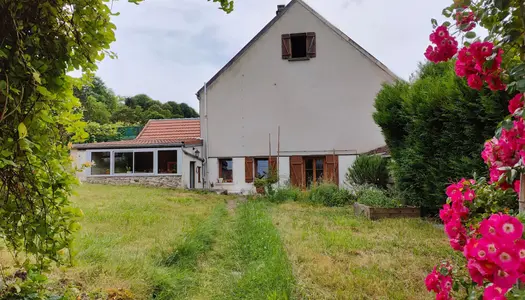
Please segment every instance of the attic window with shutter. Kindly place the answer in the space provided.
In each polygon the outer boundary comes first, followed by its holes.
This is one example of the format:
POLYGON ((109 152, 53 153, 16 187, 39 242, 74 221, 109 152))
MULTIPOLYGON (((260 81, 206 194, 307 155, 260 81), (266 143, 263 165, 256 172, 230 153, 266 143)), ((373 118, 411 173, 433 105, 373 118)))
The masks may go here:
POLYGON ((290 60, 307 60, 311 58, 316 57, 316 36, 314 32, 309 32, 305 33, 283 34, 282 37, 282 58, 290 60))

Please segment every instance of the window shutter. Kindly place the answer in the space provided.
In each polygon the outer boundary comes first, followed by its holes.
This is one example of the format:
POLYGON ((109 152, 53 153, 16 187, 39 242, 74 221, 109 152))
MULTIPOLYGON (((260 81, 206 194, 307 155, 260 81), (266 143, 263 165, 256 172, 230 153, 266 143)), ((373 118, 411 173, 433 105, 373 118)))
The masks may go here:
POLYGON ((311 58, 316 57, 316 36, 315 32, 307 32, 306 36, 307 48, 307 56, 311 58))
POLYGON ((270 157, 269 160, 269 164, 270 168, 274 169, 272 170, 277 170, 277 157, 270 157))
POLYGON ((336 155, 327 155, 325 159, 325 179, 337 185, 339 184, 339 175, 338 160, 338 156, 336 155))
POLYGON ((291 35, 289 34, 282 34, 282 59, 290 59, 291 57, 291 35))
POLYGON ((292 185, 297 187, 304 188, 305 184, 304 175, 304 162, 303 157, 299 156, 292 156, 290 159, 290 181, 292 185))
POLYGON ((246 157, 245 160, 245 182, 248 183, 253 183, 254 181, 254 159, 250 157, 246 157))

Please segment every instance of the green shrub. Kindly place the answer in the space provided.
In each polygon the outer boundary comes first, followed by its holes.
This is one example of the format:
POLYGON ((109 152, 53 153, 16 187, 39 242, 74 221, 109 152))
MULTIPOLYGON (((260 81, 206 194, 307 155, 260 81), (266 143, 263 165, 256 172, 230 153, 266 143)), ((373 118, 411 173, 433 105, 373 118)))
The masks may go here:
POLYGON ((389 174, 387 166, 388 160, 378 155, 359 155, 355 161, 349 169, 346 175, 346 181, 351 185, 359 185, 372 184, 377 186, 381 188, 386 188, 389 180, 389 174))
POLYGON ((385 85, 376 98, 374 120, 381 128, 393 160, 392 172, 396 187, 406 195, 407 204, 419 206, 436 211, 446 200, 444 192, 448 183, 458 181, 463 177, 471 177, 474 172, 487 177, 487 169, 480 156, 484 141, 492 137, 497 124, 508 114, 507 106, 510 96, 505 92, 492 92, 487 89, 477 91, 469 88, 465 80, 456 76, 453 62, 446 63, 421 65, 419 72, 411 82, 400 82, 390 85, 385 85))
POLYGON ((364 188, 357 193, 357 201, 362 204, 373 207, 388 208, 392 208, 401 207, 402 205, 400 200, 396 198, 390 197, 387 193, 387 191, 374 187, 368 187, 364 188))
POLYGON ((350 204, 354 202, 355 198, 348 190, 344 189, 340 189, 337 185, 330 183, 321 183, 323 184, 316 185, 311 188, 308 194, 308 201, 315 204, 319 204, 331 207, 338 206, 342 206, 350 204))
POLYGON ((293 187, 284 187, 276 190, 273 195, 268 195, 267 199, 271 202, 277 203, 281 203, 287 201, 300 201, 303 193, 299 188, 293 187))

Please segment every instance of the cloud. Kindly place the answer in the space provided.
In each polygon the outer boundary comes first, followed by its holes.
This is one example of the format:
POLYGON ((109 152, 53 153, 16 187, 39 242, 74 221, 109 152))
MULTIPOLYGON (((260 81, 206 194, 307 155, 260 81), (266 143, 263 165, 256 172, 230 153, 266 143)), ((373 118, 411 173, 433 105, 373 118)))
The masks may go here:
MULTIPOLYGON (((100 63, 98 74, 117 94, 127 96, 143 93, 163 102, 170 101, 185 102, 198 109, 195 92, 240 50, 274 16, 277 4, 285 4, 283 0, 236 0, 234 12, 228 15, 218 9, 216 4, 203 0, 147 0, 138 6, 122 1, 113 1, 113 10, 122 13, 113 19, 117 27, 116 35, 117 40, 111 47, 119 56, 116 60, 107 59, 100 63)), ((430 18, 439 16, 441 9, 449 4, 450 0, 330 0, 306 0, 307 3, 400 76, 407 79, 416 70, 418 62, 424 59, 423 52, 428 43, 428 35, 431 31, 430 18)))

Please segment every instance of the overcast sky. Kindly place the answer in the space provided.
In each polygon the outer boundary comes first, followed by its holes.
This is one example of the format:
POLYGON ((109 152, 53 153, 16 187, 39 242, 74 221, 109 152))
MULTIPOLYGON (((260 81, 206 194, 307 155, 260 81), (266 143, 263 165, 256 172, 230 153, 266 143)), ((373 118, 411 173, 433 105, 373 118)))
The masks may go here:
MULTIPOLYGON (((235 11, 228 15, 217 9, 217 4, 201 0, 146 0, 138 6, 123 0, 113 2, 113 10, 121 13, 113 19, 117 27, 116 35, 117 41, 112 44, 112 51, 117 53, 118 59, 107 59, 100 63, 98 74, 118 95, 127 96, 143 93, 163 102, 170 101, 185 102, 197 109, 199 105, 194 93, 225 64, 267 23, 274 17, 277 4, 286 4, 288 0, 235 0, 235 11)), ((439 16, 442 9, 450 4, 452 0, 304 0, 312 7, 397 74, 406 79, 416 70, 417 63, 424 60, 423 53, 428 44, 428 36, 432 29, 429 19, 439 16)))

